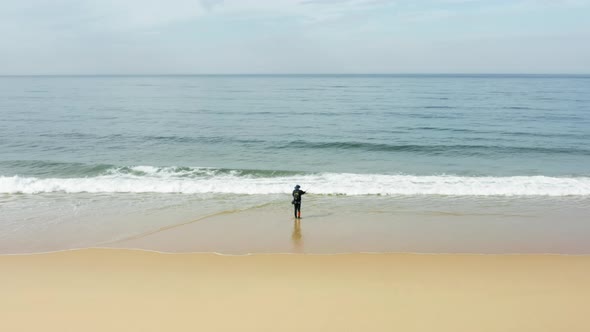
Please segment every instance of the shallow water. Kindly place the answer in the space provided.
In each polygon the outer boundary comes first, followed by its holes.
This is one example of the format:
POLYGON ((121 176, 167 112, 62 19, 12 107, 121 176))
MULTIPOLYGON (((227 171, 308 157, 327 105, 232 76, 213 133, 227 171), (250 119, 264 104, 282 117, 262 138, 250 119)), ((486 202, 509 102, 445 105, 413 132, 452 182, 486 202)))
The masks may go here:
MULTIPOLYGON (((431 75, 283 76, 28 77, 0 77, 0 252, 39 251, 99 245, 220 213, 248 210, 269 204, 290 217, 289 193, 297 182, 312 193, 304 209, 329 221, 334 213, 357 216, 340 224, 332 220, 334 234, 349 228, 366 229, 366 240, 350 242, 349 250, 371 251, 370 238, 378 238, 379 229, 362 222, 365 214, 371 220, 399 220, 400 211, 408 211, 411 220, 428 220, 430 211, 442 211, 437 220, 451 229, 472 229, 471 234, 432 248, 441 251, 465 250, 461 243, 485 241, 490 225, 502 225, 503 217, 480 217, 492 210, 500 214, 535 216, 518 218, 518 230, 507 228, 493 243, 498 250, 519 251, 515 243, 546 243, 546 252, 587 251, 582 239, 590 233, 584 223, 590 195, 590 76, 431 75), (552 243, 574 230, 570 244, 552 248, 552 243), (510 238, 510 229, 520 236, 510 243, 501 240, 510 238), (465 219, 475 219, 475 223, 449 227, 465 219), (371 214, 383 210, 378 218, 371 214)), ((311 251, 345 249, 318 228, 320 239, 333 247, 309 246, 311 251)), ((417 223, 415 235, 436 228, 440 224, 417 223)), ((429 237, 409 236, 416 243, 437 243, 429 237)), ((394 246, 384 245, 374 250, 398 251, 394 246)), ((468 250, 487 251, 484 247, 470 246, 468 250)))

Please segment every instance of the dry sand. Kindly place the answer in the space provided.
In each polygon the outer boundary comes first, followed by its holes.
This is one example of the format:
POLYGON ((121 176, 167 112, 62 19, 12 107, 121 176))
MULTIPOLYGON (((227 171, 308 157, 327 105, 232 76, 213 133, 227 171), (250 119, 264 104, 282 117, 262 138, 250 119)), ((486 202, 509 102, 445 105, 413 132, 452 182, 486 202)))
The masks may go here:
POLYGON ((277 255, 223 256, 212 254, 162 254, 150 252, 107 249, 87 249, 58 253, 0 257, 0 331, 322 331, 561 331, 590 331, 590 256, 522 255, 487 256, 481 255, 355 254, 331 255, 277 255))

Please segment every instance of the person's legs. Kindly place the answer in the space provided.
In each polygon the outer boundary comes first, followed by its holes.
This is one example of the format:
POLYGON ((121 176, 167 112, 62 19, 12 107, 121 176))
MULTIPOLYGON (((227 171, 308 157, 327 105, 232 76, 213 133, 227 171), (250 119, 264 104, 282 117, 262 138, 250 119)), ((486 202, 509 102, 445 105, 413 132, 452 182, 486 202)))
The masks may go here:
POLYGON ((300 209, 300 205, 299 203, 295 203, 294 206, 294 217, 297 218, 298 216, 298 210, 300 209))

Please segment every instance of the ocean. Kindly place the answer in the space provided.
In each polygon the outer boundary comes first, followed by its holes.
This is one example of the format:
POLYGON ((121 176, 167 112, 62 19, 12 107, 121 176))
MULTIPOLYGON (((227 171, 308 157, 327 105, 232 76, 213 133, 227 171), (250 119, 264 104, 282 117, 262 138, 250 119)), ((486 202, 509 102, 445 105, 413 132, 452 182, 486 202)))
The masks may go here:
MULTIPOLYGON (((246 213, 260 209, 274 211, 273 221, 293 227, 290 192, 297 183, 309 192, 304 198, 303 211, 309 239, 305 252, 378 251, 410 251, 590 253, 588 216, 590 207, 590 76, 576 75, 205 75, 193 76, 0 76, 0 253, 24 253, 101 246, 220 215, 246 213), (436 229, 445 241, 432 248, 435 239, 424 234, 436 229), (345 229, 360 236, 336 241, 345 229), (378 247, 369 239, 379 237, 378 247)), ((229 252, 290 252, 289 248, 263 245, 229 252)), ((258 224, 261 238, 274 234, 258 224)), ((224 245, 212 245, 207 250, 224 252, 224 245)))

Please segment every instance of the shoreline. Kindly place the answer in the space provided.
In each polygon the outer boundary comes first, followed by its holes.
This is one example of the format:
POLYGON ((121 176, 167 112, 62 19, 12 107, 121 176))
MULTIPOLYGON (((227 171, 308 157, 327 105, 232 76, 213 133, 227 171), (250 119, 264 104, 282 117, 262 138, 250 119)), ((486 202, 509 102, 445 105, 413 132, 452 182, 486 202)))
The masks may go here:
POLYGON ((521 256, 525 257, 548 256, 579 257, 590 257, 590 253, 573 254, 567 253, 499 253, 441 252, 348 252, 323 253, 303 252, 260 252, 238 253, 240 254, 217 252, 213 251, 209 252, 205 251, 201 252, 185 252, 163 251, 141 248, 107 247, 96 246, 94 247, 85 247, 55 250, 53 251, 33 252, 17 253, 0 253, 0 257, 49 255, 72 252, 76 252, 92 250, 102 250, 128 252, 134 252, 167 255, 214 255, 224 257, 233 257, 286 255, 317 256, 369 255, 406 255, 429 256, 521 256))
POLYGON ((232 256, 209 253, 167 253, 103 248, 99 249, 77 249, 53 253, 0 256, 0 291, 3 295, 0 308, 5 317, 0 322, 0 329, 10 331, 187 331, 201 330, 210 331, 337 331, 348 330, 389 331, 393 330, 416 331, 586 331, 590 328, 585 305, 590 292, 590 257, 553 255, 377 254, 263 254, 232 256))
MULTIPOLYGON (((177 205, 153 211, 146 207, 156 201, 157 195, 136 209, 145 208, 137 213, 121 212, 116 207, 109 209, 110 215, 60 219, 50 225, 43 218, 31 221, 7 218, 0 226, 0 254, 23 254, 98 247, 151 250, 156 252, 241 254, 302 253, 311 254, 368 253, 539 254, 590 255, 589 230, 584 220, 590 211, 590 200, 486 200, 480 201, 445 199, 425 201, 417 198, 396 199, 362 198, 333 199, 312 196, 304 203, 303 220, 293 220, 291 205, 275 200, 260 206, 257 201, 236 202, 245 205, 236 210, 231 199, 225 205, 205 199, 179 201, 177 205)), ((109 196, 103 204, 109 203, 114 199, 109 196)), ((123 199, 124 205, 136 202, 123 199)), ((64 200, 64 205, 72 200, 64 200)))

